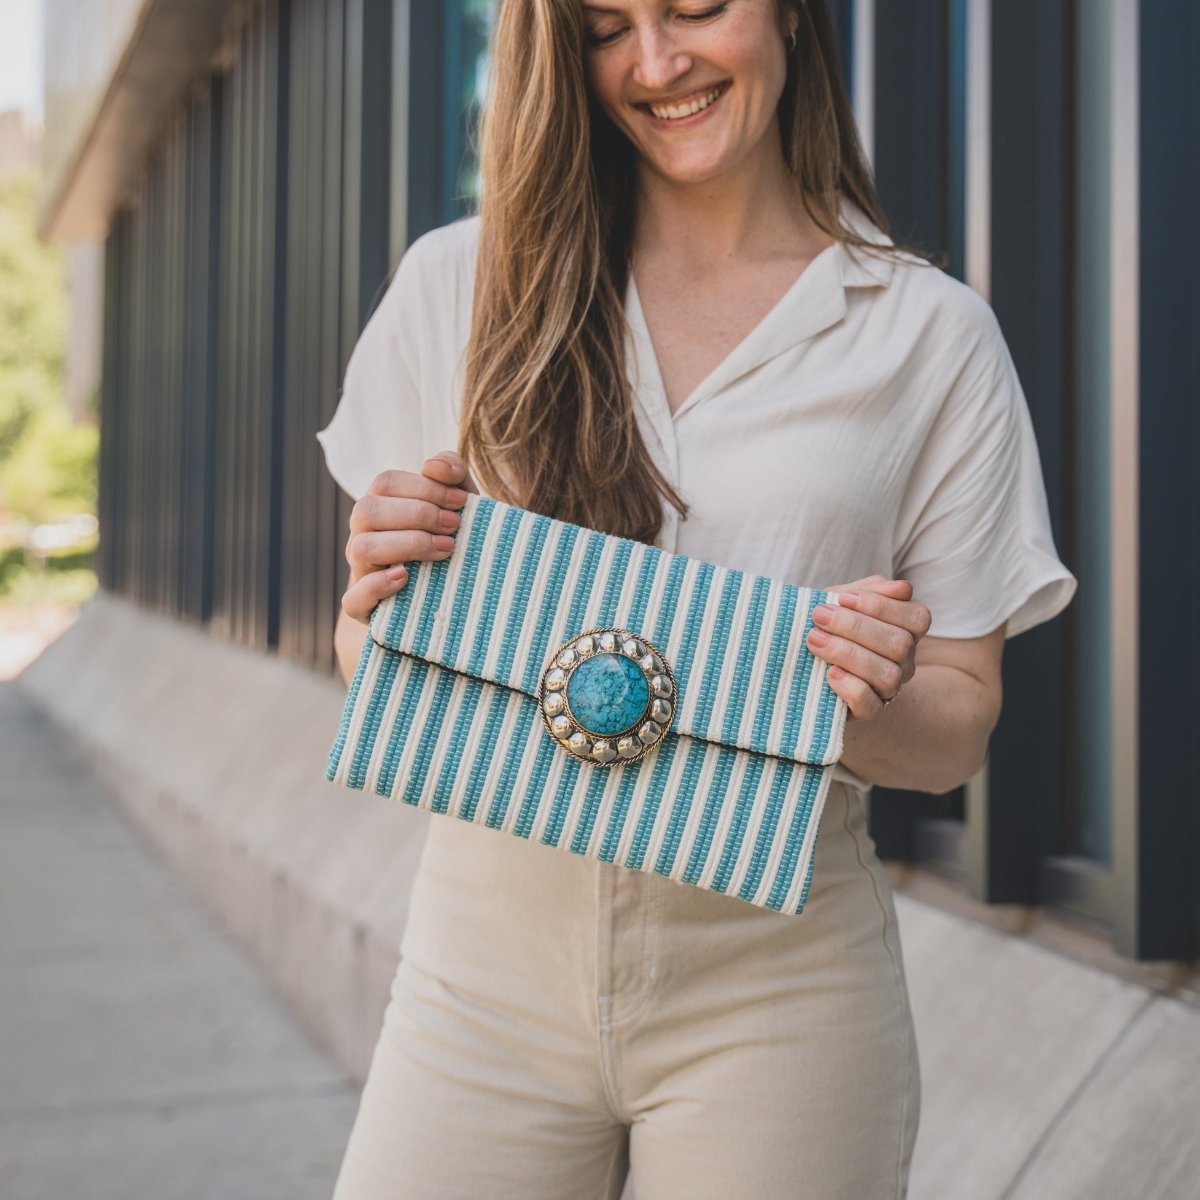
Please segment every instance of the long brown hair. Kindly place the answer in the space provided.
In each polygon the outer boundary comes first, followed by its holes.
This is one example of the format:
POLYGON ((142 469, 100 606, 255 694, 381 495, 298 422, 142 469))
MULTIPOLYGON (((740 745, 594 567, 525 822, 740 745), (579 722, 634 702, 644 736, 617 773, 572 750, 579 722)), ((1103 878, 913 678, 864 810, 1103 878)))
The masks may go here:
MULTIPOLYGON (((639 433, 624 361, 624 297, 632 262, 634 147, 592 99, 586 86, 583 56, 584 28, 579 0, 501 0, 492 39, 489 90, 480 128, 481 226, 458 450, 485 494, 574 523, 653 544, 661 528, 664 496, 686 518, 687 504, 653 461, 639 433)), ((784 155, 800 201, 817 227, 849 247, 872 245, 841 224, 839 197, 848 196, 885 235, 891 232, 876 196, 848 98, 826 0, 777 0, 801 16, 778 112, 784 155)))

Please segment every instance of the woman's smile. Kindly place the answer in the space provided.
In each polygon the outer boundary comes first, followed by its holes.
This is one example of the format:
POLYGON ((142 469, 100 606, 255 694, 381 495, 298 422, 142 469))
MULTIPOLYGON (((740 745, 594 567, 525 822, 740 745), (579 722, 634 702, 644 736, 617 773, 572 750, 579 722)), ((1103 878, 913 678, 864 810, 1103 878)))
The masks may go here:
POLYGON ((679 126, 690 127, 700 122, 720 100, 729 89, 731 82, 727 80, 705 91, 694 92, 674 102, 662 104, 640 103, 636 105, 655 127, 664 128, 679 126))

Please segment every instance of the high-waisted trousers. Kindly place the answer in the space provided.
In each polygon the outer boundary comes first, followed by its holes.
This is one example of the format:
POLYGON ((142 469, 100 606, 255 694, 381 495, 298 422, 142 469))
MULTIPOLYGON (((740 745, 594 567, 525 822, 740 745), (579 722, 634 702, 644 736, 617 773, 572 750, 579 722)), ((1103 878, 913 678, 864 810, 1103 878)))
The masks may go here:
POLYGON ((801 915, 786 915, 667 878, 596 861, 439 814, 430 820, 390 998, 332 1200, 617 1200, 629 1175, 634 1200, 890 1200, 905 1196, 920 1106, 919 1066, 892 894, 866 827, 865 792, 834 780, 820 824, 810 893, 801 915))

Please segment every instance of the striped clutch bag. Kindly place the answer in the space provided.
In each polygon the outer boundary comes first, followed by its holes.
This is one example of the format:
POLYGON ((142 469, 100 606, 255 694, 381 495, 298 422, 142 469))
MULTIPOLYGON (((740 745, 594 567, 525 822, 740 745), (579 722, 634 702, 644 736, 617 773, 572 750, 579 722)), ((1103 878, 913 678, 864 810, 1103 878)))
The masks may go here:
POLYGON ((329 760, 328 780, 633 870, 652 872, 784 913, 800 914, 812 880, 815 839, 833 767, 841 755, 847 706, 826 681, 827 664, 808 650, 805 641, 817 603, 837 603, 837 594, 731 569, 468 494, 452 553, 446 560, 411 562, 407 585, 375 607, 329 760))

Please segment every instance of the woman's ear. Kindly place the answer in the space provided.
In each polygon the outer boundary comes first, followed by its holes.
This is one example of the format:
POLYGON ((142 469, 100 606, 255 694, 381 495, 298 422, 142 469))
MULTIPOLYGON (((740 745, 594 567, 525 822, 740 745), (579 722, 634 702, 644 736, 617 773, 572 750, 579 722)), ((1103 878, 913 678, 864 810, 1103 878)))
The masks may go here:
POLYGON ((788 2, 780 5, 781 25, 781 36, 786 40, 794 34, 798 35, 798 31, 801 19, 797 3, 788 2))

